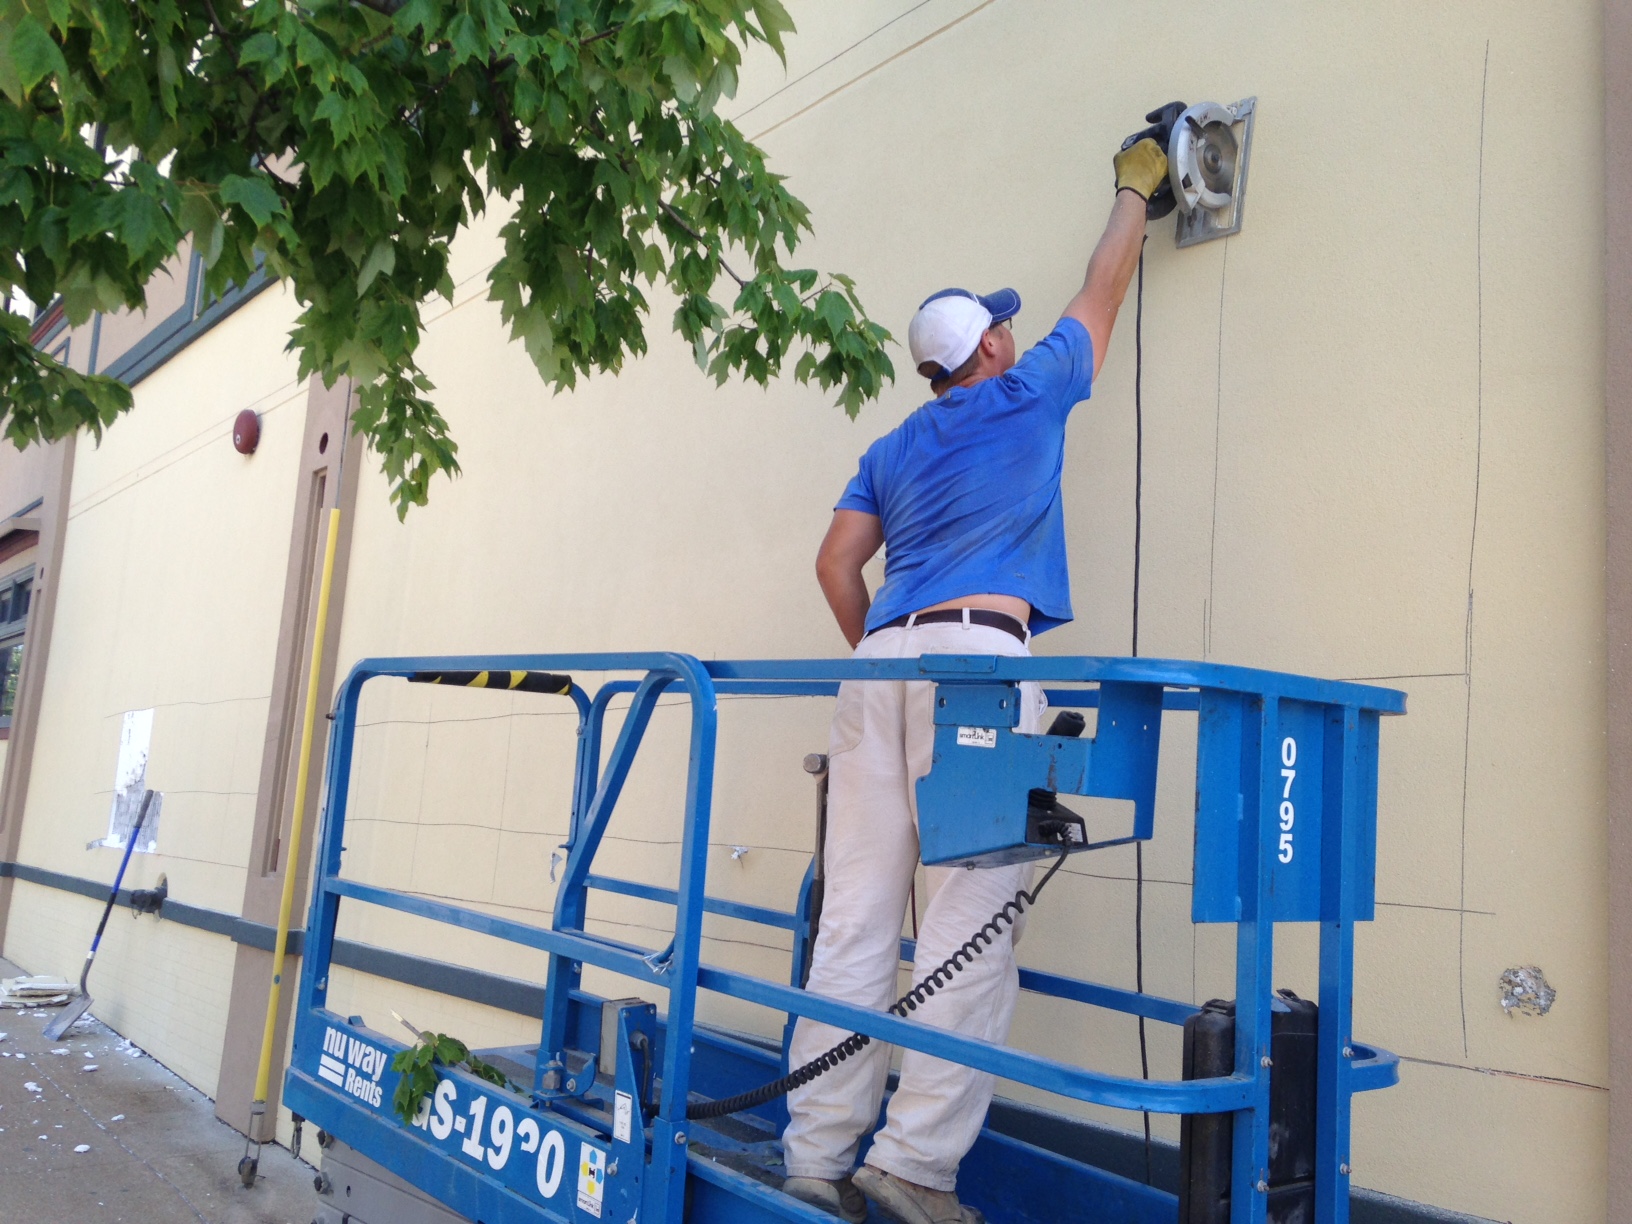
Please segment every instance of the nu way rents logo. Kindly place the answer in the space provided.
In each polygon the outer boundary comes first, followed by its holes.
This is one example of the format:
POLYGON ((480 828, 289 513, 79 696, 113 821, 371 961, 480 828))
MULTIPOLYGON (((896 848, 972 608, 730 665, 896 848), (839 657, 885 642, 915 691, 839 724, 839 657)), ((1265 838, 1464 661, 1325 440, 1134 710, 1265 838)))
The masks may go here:
POLYGON ((341 1030, 330 1027, 325 1032, 319 1063, 318 1076, 374 1107, 381 1107, 383 1096, 380 1080, 388 1061, 388 1054, 341 1030))

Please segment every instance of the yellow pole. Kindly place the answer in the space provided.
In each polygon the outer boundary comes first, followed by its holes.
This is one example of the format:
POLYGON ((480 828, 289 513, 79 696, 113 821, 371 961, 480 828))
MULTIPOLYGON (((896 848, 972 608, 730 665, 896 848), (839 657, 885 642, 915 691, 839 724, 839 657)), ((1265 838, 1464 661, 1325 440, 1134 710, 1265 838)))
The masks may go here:
POLYGON ((265 1113, 287 940, 291 920, 318 703, 325 630, 341 513, 337 506, 330 511, 324 560, 322 569, 295 786, 292 825, 283 865, 284 873, 269 997, 266 1011, 254 1099, 251 1109, 251 1130, 256 1129, 256 1119, 265 1113))

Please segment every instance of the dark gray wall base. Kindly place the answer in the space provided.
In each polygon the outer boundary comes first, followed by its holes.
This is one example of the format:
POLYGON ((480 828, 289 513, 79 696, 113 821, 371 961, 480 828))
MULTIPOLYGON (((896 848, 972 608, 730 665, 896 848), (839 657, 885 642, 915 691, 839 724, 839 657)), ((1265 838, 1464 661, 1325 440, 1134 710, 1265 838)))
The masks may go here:
POLYGON ((1351 1218, 1354 1224, 1499 1224, 1486 1217, 1478 1217, 1446 1210, 1389 1195, 1376 1191, 1356 1188, 1351 1193, 1351 1218))
MULTIPOLYGON (((345 940, 335 940, 333 963, 375 976, 532 1017, 543 1015, 544 987, 534 983, 345 940)), ((276 938, 276 928, 234 915, 166 899, 156 918, 227 937, 236 942, 271 952, 276 938)), ((12 878, 106 902, 108 884, 11 861, 0 861, 0 878, 12 878)), ((288 932, 286 955, 300 956, 303 948, 304 931, 295 929, 288 932)), ((130 908, 130 890, 121 890, 116 905, 130 908)))
MULTIPOLYGON (((535 1018, 543 1014, 544 988, 538 984, 344 940, 336 940, 333 963, 375 976, 535 1018)), ((993 1100, 988 1124, 1000 1133, 1140 1182, 1146 1181, 1145 1146, 1140 1136, 1094 1123, 1071 1119, 1024 1104, 1000 1099, 993 1100)), ((1364 1189, 1355 1189, 1351 1196, 1353 1224, 1497 1224, 1489 1219, 1457 1213, 1364 1189)), ((267 951, 273 949, 276 929, 235 916, 166 899, 158 918, 218 934, 267 951)), ((109 886, 95 881, 9 861, 0 861, 0 878, 9 877, 105 901, 109 886)), ((1154 1139, 1150 1153, 1150 1184, 1176 1194, 1179 1168, 1177 1145, 1154 1139)), ((304 931, 289 931, 287 954, 299 956, 303 943, 304 931)), ((129 907, 129 892, 122 890, 117 904, 129 907)))
MULTIPOLYGON (((1104 1125, 1072 1119, 1025 1104, 994 1098, 988 1117, 988 1125, 999 1133, 1142 1183, 1147 1180, 1145 1146, 1141 1136, 1104 1125)), ((1497 1224, 1484 1218, 1457 1213, 1357 1187, 1351 1191, 1351 1224, 1497 1224)), ((1150 1145, 1150 1184, 1174 1194, 1178 1192, 1179 1146, 1157 1138, 1150 1145)))

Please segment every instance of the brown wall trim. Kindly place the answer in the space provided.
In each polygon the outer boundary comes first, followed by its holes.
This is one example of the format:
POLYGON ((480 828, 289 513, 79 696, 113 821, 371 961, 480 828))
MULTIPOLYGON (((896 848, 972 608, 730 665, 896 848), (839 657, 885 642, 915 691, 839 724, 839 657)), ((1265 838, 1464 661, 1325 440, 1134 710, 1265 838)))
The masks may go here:
MULTIPOLYGON (((64 550, 76 441, 74 436, 49 445, 54 459, 47 469, 42 504, 32 514, 39 522, 37 559, 27 629, 27 636, 14 714, 9 732, 3 779, 0 783, 0 860, 15 859, 24 817, 38 720, 38 709, 48 661, 61 561, 64 550)), ((0 948, 4 943, 13 887, 10 878, 0 878, 0 948)))
POLYGON ((1607 1220, 1612 1224, 1632 1220, 1632 196, 1632 139, 1624 120, 1632 110, 1632 0, 1606 0, 1604 50, 1605 227, 1605 278, 1606 532, 1607 704, 1609 951, 1609 1106, 1607 1220))
MULTIPOLYGON (((327 724, 319 718, 305 803, 304 837, 298 863, 285 862, 293 814, 293 796, 322 562, 330 509, 338 505, 341 515, 319 687, 325 701, 335 686, 337 644, 342 617, 362 441, 348 431, 351 384, 344 379, 328 390, 314 377, 310 387, 287 564, 285 588, 253 830, 247 858, 250 866, 240 913, 249 922, 276 927, 285 870, 296 870, 296 925, 304 920, 307 883, 323 783, 327 724)), ((249 1125, 272 969, 271 951, 240 942, 237 948, 216 1099, 217 1117, 241 1131, 249 1125)), ((271 1140, 297 969, 292 962, 285 967, 274 1045, 274 1064, 265 1131, 253 1138, 271 1140)))

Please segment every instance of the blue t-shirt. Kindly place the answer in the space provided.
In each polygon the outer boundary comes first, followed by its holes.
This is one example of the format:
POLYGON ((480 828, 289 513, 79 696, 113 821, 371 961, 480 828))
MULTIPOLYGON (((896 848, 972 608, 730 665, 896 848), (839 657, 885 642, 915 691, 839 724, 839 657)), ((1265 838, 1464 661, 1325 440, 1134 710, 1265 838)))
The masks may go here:
POLYGON ((1031 630, 1035 634, 1072 620, 1060 485, 1066 420, 1075 403, 1090 396, 1093 367, 1092 342, 1083 324, 1066 317, 1007 372, 967 388, 955 388, 918 409, 899 426, 870 446, 836 508, 870 513, 881 518, 886 545, 885 580, 869 610, 865 627, 870 631, 901 616, 961 596, 982 593, 1013 595, 1032 605, 1031 630))

